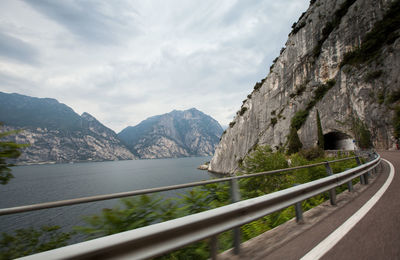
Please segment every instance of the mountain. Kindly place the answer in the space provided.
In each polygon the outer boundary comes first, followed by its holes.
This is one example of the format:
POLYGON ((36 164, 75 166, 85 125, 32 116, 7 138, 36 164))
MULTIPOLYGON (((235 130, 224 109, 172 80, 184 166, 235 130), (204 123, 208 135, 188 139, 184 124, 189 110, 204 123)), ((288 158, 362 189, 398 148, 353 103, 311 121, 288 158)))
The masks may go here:
POLYGON ((247 155, 258 145, 268 145, 275 149, 287 149, 295 138, 288 138, 297 134, 305 149, 315 146, 317 142, 317 111, 318 109, 325 141, 325 149, 350 149, 368 147, 371 142, 376 149, 392 149, 400 135, 400 76, 399 72, 400 56, 400 0, 312 0, 308 9, 293 26, 285 46, 274 61, 266 78, 256 84, 253 91, 245 101, 223 136, 210 163, 210 171, 222 173, 234 173, 247 155))
POLYGON ((183 111, 179 111, 175 110, 166 114, 154 116, 147 119, 135 126, 130 126, 124 129, 118 134, 119 138, 123 141, 133 154, 141 158, 163 158, 212 155, 223 131, 218 122, 209 116, 201 112, 194 108, 183 111))
POLYGON ((80 116, 69 107, 60 103, 56 99, 42 98, 37 98, 16 94, 9 94, 0 92, 0 122, 3 122, 5 130, 24 129, 16 135, 10 136, 11 140, 21 143, 30 144, 23 152, 17 163, 22 163, 59 162, 88 161, 118 160, 134 159, 135 157, 121 142, 115 132, 103 125, 91 115, 84 113, 80 116))

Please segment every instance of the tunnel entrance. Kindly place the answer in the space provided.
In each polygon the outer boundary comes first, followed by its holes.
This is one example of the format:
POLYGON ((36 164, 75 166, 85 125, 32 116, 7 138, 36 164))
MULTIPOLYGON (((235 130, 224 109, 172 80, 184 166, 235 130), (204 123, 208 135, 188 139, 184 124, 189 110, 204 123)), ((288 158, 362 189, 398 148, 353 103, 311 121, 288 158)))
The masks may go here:
POLYGON ((339 132, 331 132, 324 135, 324 150, 354 150, 355 146, 353 142, 353 138, 349 136, 346 134, 339 132))

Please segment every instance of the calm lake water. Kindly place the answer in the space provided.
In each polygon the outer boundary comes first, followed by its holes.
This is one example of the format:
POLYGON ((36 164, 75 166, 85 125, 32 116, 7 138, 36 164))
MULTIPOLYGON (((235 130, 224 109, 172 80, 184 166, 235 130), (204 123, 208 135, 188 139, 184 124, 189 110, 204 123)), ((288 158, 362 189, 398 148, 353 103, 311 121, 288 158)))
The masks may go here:
MULTIPOLYGON (((13 167, 12 172, 15 177, 6 185, 0 185, 0 208, 4 208, 60 200, 141 189, 185 183, 209 179, 213 177, 209 172, 195 169, 201 164, 211 159, 211 157, 194 157, 190 158, 122 161, 77 163, 72 164, 38 165, 13 167)), ((99 214, 103 208, 111 208, 118 204, 119 199, 96 202, 58 208, 48 209, 0 217, 0 232, 9 232, 19 228, 38 227, 45 225, 59 225, 66 231, 75 226, 84 224, 82 217, 88 215, 99 214)), ((177 191, 171 191, 163 196, 173 196, 177 191)))

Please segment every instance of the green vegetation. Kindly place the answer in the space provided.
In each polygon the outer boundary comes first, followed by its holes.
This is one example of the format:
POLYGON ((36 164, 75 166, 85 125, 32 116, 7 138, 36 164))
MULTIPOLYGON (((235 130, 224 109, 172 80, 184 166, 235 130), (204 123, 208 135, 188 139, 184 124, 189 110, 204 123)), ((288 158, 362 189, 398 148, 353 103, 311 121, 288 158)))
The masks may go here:
POLYGON ((303 124, 304 124, 309 114, 309 110, 300 110, 296 112, 294 116, 291 120, 291 128, 294 128, 295 130, 299 130, 303 124))
POLYGON ((259 90, 264 82, 265 82, 266 78, 263 79, 259 82, 256 83, 254 87, 255 92, 256 91, 259 90))
POLYGON ((324 137, 322 129, 321 121, 320 119, 319 112, 317 109, 316 121, 317 119, 317 132, 318 140, 317 145, 319 149, 324 150, 324 137))
POLYGON ((278 121, 276 117, 272 117, 274 118, 271 118, 271 125, 274 126, 276 125, 278 121))
POLYGON ((329 79, 325 84, 321 84, 314 90, 314 94, 313 97, 308 103, 305 110, 301 110, 297 111, 291 121, 291 127, 296 129, 296 130, 300 129, 305 122, 311 110, 325 95, 336 83, 337 82, 333 79, 329 79))
POLYGON ((395 109, 395 114, 393 118, 393 120, 394 134, 395 138, 400 138, 400 106, 397 106, 395 109))
POLYGON ((366 34, 362 42, 361 46, 357 48, 350 52, 346 53, 339 67, 341 67, 347 64, 354 65, 372 61, 376 59, 379 55, 381 49, 386 45, 392 44, 400 35, 398 31, 400 27, 400 1, 396 0, 391 4, 389 9, 385 15, 384 15, 383 19, 375 23, 375 24, 370 32, 366 34))
POLYGON ((38 230, 32 228, 24 229, 20 229, 16 230, 12 235, 4 233, 3 232, 0 238, 0 259, 12 259, 21 257, 53 249, 67 245, 67 241, 71 238, 72 233, 62 233, 59 226, 44 226, 38 230))
MULTIPOLYGON (((27 146, 28 145, 21 144, 17 144, 13 142, 9 141, 0 141, 0 184, 4 185, 8 183, 10 179, 14 177, 11 173, 11 169, 10 168, 14 164, 8 163, 8 160, 17 158, 21 155, 20 149, 27 146)), ((0 132, 0 139, 8 136, 14 134, 16 134, 20 131, 7 131, 5 132, 0 132)), ((2 126, 0 123, 0 127, 2 126)))
POLYGON ((296 97, 297 96, 301 96, 304 92, 306 89, 306 87, 307 83, 304 83, 302 84, 297 87, 295 92, 290 94, 289 97, 292 98, 296 97))
POLYGON ((244 114, 248 109, 248 108, 243 106, 239 112, 240 116, 243 116, 244 114))
POLYGON ((340 24, 341 20, 343 17, 347 12, 350 7, 356 0, 347 0, 343 3, 342 3, 338 10, 336 10, 333 16, 332 20, 331 20, 327 22, 322 30, 322 35, 316 46, 313 51, 313 54, 314 58, 318 58, 321 52, 322 46, 323 44, 327 39, 332 31, 336 29, 340 24))
POLYGON ((371 138, 371 134, 366 125, 359 119, 353 119, 352 129, 355 136, 355 138, 360 148, 365 149, 367 149, 373 147, 371 138))
POLYGON ((306 22, 304 21, 300 23, 293 23, 292 28, 292 32, 290 33, 295 34, 298 32, 298 31, 306 25, 306 22))
POLYGON ((365 77, 364 80, 367 82, 371 82, 375 80, 376 79, 380 78, 382 76, 383 72, 382 70, 378 70, 376 71, 368 72, 365 77))
POLYGON ((400 90, 395 90, 397 91, 394 91, 388 95, 387 99, 387 103, 390 104, 392 104, 400 100, 400 90))
POLYGON ((291 127, 290 130, 290 132, 288 138, 288 153, 289 155, 292 154, 299 152, 300 150, 303 146, 301 142, 297 133, 297 129, 295 127, 291 127))
MULTIPOLYGON (((230 204, 230 187, 228 183, 217 183, 188 189, 176 198, 165 198, 155 195, 150 196, 146 195, 123 199, 119 205, 112 209, 104 209, 101 214, 85 217, 86 226, 76 228, 76 231, 90 239, 113 234, 196 213, 230 204)), ((73 233, 61 233, 58 226, 53 227, 44 227, 39 230, 29 229, 16 231, 14 235, 3 234, 0 244, 0 259, 10 259, 43 251, 66 245, 73 233)), ((326 176, 325 166, 319 166, 284 173, 247 178, 239 181, 240 192, 243 199, 247 199, 266 194, 291 187, 295 184, 306 183, 326 176)), ((314 152, 302 152, 298 154, 292 154, 289 158, 281 152, 273 152, 269 146, 257 146, 254 151, 243 160, 242 165, 243 171, 239 174, 246 174, 298 166, 335 159, 336 158, 324 158, 322 153, 316 156, 314 152), (314 154, 306 159, 302 154, 314 154)), ((295 216, 293 207, 288 208, 261 218, 253 222, 241 226, 242 242, 250 239, 287 221, 295 216)), ((155 259, 209 259, 209 238, 157 258, 155 259)), ((232 247, 232 232, 228 231, 223 233, 218 236, 219 251, 224 251, 232 247)), ((304 212, 328 199, 327 194, 322 194, 302 202, 304 212)), ((355 160, 331 164, 334 173, 356 166, 355 160)))

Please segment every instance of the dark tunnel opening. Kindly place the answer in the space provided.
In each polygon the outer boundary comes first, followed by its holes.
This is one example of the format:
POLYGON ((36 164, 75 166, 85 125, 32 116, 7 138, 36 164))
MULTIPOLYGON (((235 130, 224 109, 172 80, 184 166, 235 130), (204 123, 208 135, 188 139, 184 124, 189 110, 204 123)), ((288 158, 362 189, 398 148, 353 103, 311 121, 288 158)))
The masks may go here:
POLYGON ((327 150, 354 150, 354 147, 353 138, 346 134, 339 132, 331 132, 324 135, 324 149, 327 150))

